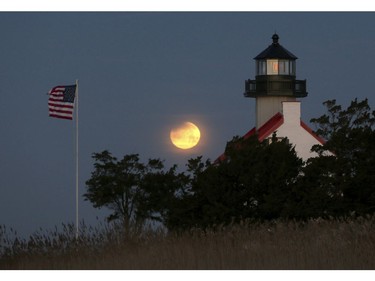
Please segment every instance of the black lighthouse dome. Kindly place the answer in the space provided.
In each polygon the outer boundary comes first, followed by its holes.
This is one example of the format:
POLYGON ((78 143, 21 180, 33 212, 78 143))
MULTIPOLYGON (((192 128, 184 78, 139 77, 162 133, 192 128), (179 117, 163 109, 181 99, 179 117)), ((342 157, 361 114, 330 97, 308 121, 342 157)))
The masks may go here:
POLYGON ((275 33, 272 37, 273 43, 253 59, 257 60, 270 58, 268 59, 281 59, 296 60, 297 58, 296 56, 279 44, 279 36, 275 33))

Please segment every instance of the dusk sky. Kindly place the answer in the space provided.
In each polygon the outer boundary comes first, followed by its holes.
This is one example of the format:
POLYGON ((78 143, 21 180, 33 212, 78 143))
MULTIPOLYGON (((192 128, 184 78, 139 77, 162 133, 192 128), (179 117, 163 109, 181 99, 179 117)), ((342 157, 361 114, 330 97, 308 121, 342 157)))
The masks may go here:
POLYGON ((119 159, 126 154, 138 153, 144 163, 149 158, 162 158, 167 168, 176 163, 183 171, 188 159, 201 155, 214 161, 223 151, 227 142, 237 135, 243 135, 255 125, 255 100, 243 96, 245 79, 255 78, 255 64, 253 58, 272 43, 271 37, 275 32, 280 36, 279 43, 297 56, 297 79, 307 79, 308 97, 301 99, 302 118, 306 123, 326 112, 322 103, 329 99, 336 99, 338 103, 347 106, 351 100, 368 98, 371 108, 375 109, 374 79, 375 75, 375 13, 250 12, 196 13, 179 12, 167 13, 158 12, 74 13, 17 13, 1 12, 0 17, 0 94, 0 224, 15 228, 21 235, 28 235, 40 228, 51 229, 64 223, 75 223, 75 161, 74 154, 75 122, 48 117, 47 93, 53 86, 74 84, 79 79, 80 219, 89 224, 97 224, 96 216, 101 221, 106 213, 93 208, 89 202, 83 201, 82 195, 86 190, 85 183, 93 170, 92 153, 108 150, 119 159), (201 130, 202 140, 195 148, 184 152, 175 148, 169 140, 169 131, 177 124, 186 121, 194 122, 201 130))

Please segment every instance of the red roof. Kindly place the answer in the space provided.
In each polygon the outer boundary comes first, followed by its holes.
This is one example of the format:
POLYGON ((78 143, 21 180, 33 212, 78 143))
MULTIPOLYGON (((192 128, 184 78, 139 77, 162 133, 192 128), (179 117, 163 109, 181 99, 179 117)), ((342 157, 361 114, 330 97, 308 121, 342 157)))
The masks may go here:
POLYGON ((314 133, 312 129, 306 124, 301 120, 301 122, 300 123, 302 128, 303 128, 309 133, 317 140, 323 145, 326 141, 322 138, 314 133))
POLYGON ((282 114, 278 112, 272 117, 263 125, 262 125, 257 131, 255 127, 243 136, 244 140, 248 138, 256 133, 258 134, 258 140, 261 142, 276 130, 284 123, 284 119, 282 114))
MULTIPOLYGON (((284 121, 283 115, 282 114, 278 112, 263 125, 257 131, 255 127, 243 136, 244 140, 253 135, 257 132, 258 134, 258 138, 260 142, 264 140, 264 139, 268 137, 282 125, 284 121)), ((305 123, 301 120, 300 123, 301 127, 304 129, 318 141, 322 144, 324 144, 325 140, 314 133, 314 131, 305 123)))
MULTIPOLYGON (((283 116, 279 111, 257 130, 256 131, 256 127, 253 128, 244 135, 243 138, 246 139, 252 136, 257 133, 258 137, 258 140, 261 142, 268 137, 275 131, 284 123, 284 118, 283 116)), ((307 131, 309 133, 317 140, 322 144, 324 144, 325 140, 314 133, 312 129, 306 124, 301 120, 300 123, 301 127, 307 131)), ((224 153, 218 157, 215 161, 214 163, 217 163, 226 159, 225 153, 224 153)))
MULTIPOLYGON (((243 139, 247 139, 257 133, 258 135, 258 140, 261 142, 283 124, 284 120, 283 116, 281 113, 277 113, 272 117, 263 125, 257 130, 256 131, 256 127, 253 128, 243 136, 243 139)), ((214 162, 214 163, 218 163, 226 159, 225 153, 224 153, 218 157, 214 162)))

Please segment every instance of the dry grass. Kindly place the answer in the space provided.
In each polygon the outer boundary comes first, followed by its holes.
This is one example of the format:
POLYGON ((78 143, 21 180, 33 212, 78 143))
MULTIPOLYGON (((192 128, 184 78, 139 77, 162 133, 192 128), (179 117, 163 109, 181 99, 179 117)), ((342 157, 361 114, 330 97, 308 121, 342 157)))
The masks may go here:
POLYGON ((9 239, 4 227, 0 228, 0 269, 375 269, 375 217, 344 220, 312 220, 304 224, 293 222, 272 222, 260 224, 245 224, 219 228, 219 230, 205 232, 197 230, 180 234, 167 234, 162 231, 144 231, 140 234, 134 233, 125 237, 115 228, 94 229, 83 226, 83 233, 77 242, 74 238, 74 227, 70 225, 64 227, 62 232, 55 231, 35 234, 27 240, 9 239))

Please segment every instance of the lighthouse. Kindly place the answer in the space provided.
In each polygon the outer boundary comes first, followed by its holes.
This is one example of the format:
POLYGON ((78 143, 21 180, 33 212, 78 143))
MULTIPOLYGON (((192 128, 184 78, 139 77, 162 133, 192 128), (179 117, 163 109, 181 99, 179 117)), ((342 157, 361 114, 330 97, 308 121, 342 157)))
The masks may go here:
POLYGON ((255 133, 260 141, 270 141, 275 134, 278 139, 286 138, 295 148, 297 155, 304 160, 318 155, 311 151, 312 145, 322 145, 325 141, 314 133, 312 129, 304 122, 301 119, 301 102, 298 100, 307 96, 306 85, 306 80, 296 80, 297 75, 296 64, 297 57, 285 48, 279 42, 279 36, 275 33, 272 37, 272 44, 255 57, 255 71, 256 75, 254 80, 250 79, 245 81, 245 89, 244 96, 247 98, 256 98, 255 115, 256 123, 254 127, 242 137, 246 139, 255 133))
MULTIPOLYGON (((311 151, 312 146, 324 144, 324 140, 315 134, 307 124, 301 120, 301 103, 299 99, 307 96, 306 85, 306 80, 297 80, 296 62, 297 57, 282 46, 279 42, 279 37, 276 33, 272 37, 272 44, 254 58, 255 62, 255 71, 256 75, 254 80, 250 79, 245 81, 245 89, 244 96, 247 98, 256 98, 255 115, 256 122, 255 126, 242 137, 246 139, 255 134, 260 142, 267 141, 269 142, 275 138, 282 139, 286 138, 293 145, 298 156, 305 161, 309 158, 318 156, 316 152, 311 151)), ((215 161, 218 162, 226 158, 224 153, 215 161)))
POLYGON ((296 80, 296 63, 297 57, 289 51, 279 44, 279 36, 275 33, 272 37, 272 44, 253 59, 256 61, 256 75, 255 80, 248 79, 245 83, 245 97, 256 98, 256 127, 259 128, 267 121, 278 112, 282 113, 282 102, 295 102, 298 98, 307 97, 306 86, 306 80, 296 80))

